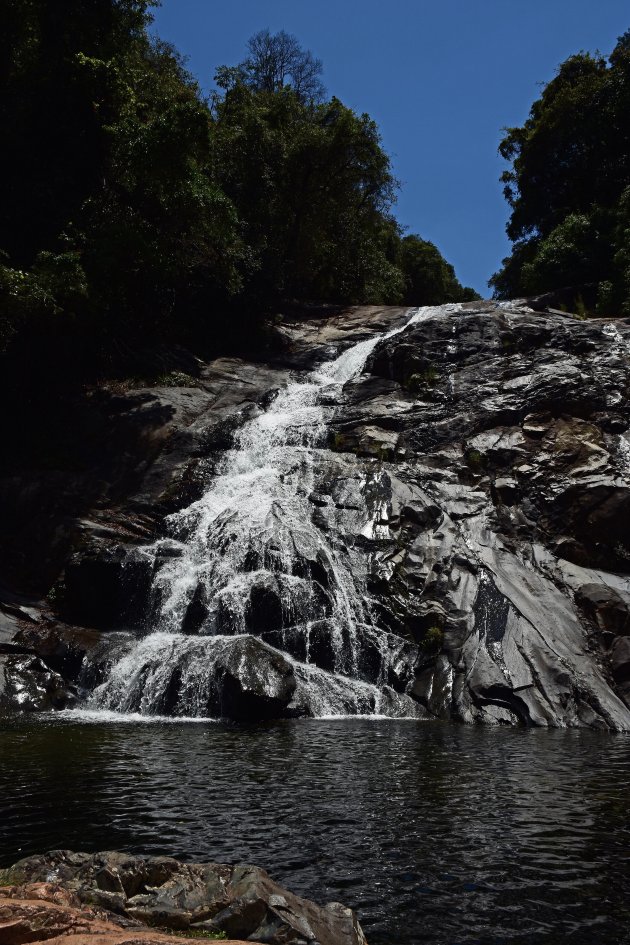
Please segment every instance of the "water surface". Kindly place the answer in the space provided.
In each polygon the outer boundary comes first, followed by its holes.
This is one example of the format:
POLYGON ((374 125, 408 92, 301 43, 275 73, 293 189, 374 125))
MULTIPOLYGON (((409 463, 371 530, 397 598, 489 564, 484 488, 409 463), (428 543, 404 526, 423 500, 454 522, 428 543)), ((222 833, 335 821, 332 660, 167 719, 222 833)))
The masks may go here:
POLYGON ((357 909, 371 945, 459 945, 513 943, 532 945, 623 945, 630 942, 630 739, 580 731, 559 732, 473 728, 394 720, 297 721, 245 728, 213 723, 81 722, 61 719, 0 722, 0 866, 26 855, 60 847, 82 850, 119 849, 136 853, 171 854, 186 860, 248 861, 265 867, 273 877, 296 892, 319 901, 338 899, 357 909))

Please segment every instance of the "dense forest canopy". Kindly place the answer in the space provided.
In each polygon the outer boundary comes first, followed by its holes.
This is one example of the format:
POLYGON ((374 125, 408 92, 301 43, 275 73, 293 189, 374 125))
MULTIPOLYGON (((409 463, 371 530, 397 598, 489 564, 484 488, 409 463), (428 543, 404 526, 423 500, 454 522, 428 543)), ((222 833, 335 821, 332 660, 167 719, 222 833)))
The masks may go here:
POLYGON ((591 309, 600 314, 630 313, 630 31, 621 37, 609 58, 582 52, 567 59, 533 105, 524 126, 507 129, 499 151, 512 165, 503 175, 504 191, 512 210, 507 232, 514 245, 501 270, 490 280, 498 296, 504 298, 574 287, 576 296, 583 295, 591 309))
POLYGON ((289 34, 264 31, 251 38, 243 63, 217 69, 217 92, 207 100, 175 49, 150 34, 152 0, 72 0, 56 5, 44 0, 0 0, 2 19, 0 97, 4 167, 0 183, 0 349, 16 351, 22 343, 79 345, 87 363, 107 352, 165 341, 187 344, 211 351, 250 334, 267 314, 280 310, 284 303, 432 303, 476 297, 458 283, 453 270, 430 242, 404 236, 392 213, 397 184, 374 122, 324 94, 321 63, 289 34))

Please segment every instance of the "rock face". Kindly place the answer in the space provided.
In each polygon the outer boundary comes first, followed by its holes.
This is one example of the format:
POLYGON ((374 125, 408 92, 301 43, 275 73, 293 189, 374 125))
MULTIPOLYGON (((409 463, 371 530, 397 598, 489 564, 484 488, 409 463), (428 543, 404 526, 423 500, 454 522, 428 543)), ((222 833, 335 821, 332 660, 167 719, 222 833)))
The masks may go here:
POLYGON ((191 936, 206 937, 222 933, 229 939, 272 945, 367 945, 355 913, 337 902, 320 907, 281 888, 262 870, 252 866, 216 864, 185 864, 168 857, 141 858, 114 852, 91 854, 58 851, 20 861, 3 875, 6 885, 0 889, 0 940, 8 945, 45 941, 75 941, 78 934, 88 942, 118 943, 142 941, 189 941, 191 936), (188 938, 172 937, 179 931, 188 938))
POLYGON ((360 443, 375 427, 395 432, 394 462, 385 473, 384 495, 391 540, 379 556, 395 555, 396 565, 388 576, 377 566, 374 586, 392 631, 434 641, 434 650, 416 676, 413 693, 436 714, 465 720, 506 721, 538 725, 586 725, 628 728, 627 691, 611 687, 609 655, 628 632, 629 493, 628 384, 630 377, 630 327, 624 322, 583 322, 559 314, 537 313, 517 304, 470 305, 448 315, 437 313, 383 344, 372 357, 370 371, 348 393, 348 405, 336 422, 338 443, 360 443), (425 517, 409 516, 410 497, 425 517))
POLYGON ((78 696, 112 709, 224 715, 238 719, 368 712, 474 722, 630 730, 630 326, 625 320, 585 320, 516 302, 445 306, 416 314, 399 309, 368 309, 280 326, 281 351, 263 365, 221 359, 203 368, 185 409, 183 389, 129 394, 130 402, 174 402, 166 424, 133 442, 150 442, 150 455, 138 465, 132 488, 81 518, 80 534, 56 588, 56 613, 24 627, 15 639, 4 703, 18 705, 13 677, 50 671, 45 698, 23 707, 46 708, 78 696))
POLYGON ((6 655, 0 655, 0 708, 13 707, 23 711, 42 711, 65 708, 76 702, 76 693, 68 683, 37 656, 30 653, 21 653, 17 653, 6 655))

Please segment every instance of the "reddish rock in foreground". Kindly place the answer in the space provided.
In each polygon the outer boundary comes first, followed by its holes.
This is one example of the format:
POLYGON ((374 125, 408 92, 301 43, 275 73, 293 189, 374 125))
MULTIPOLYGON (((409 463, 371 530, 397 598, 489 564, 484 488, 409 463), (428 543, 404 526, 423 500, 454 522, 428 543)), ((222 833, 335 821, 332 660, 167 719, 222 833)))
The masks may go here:
POLYGON ((223 935, 234 945, 244 940, 261 945, 367 945, 355 913, 337 902, 322 907, 291 894, 273 882, 263 870, 249 865, 185 864, 168 857, 138 857, 112 852, 92 854, 58 851, 20 861, 2 875, 5 885, 0 887, 0 944, 11 945, 46 942, 50 945, 123 945, 189 942, 191 937, 211 938, 223 935))
MULTIPOLYGON (((50 945, 134 945, 141 942, 150 945, 167 942, 171 945, 189 945, 191 939, 140 927, 126 928, 101 911, 75 905, 64 904, 58 890, 50 884, 28 884, 21 887, 11 887, 0 889, 0 940, 3 945, 21 945, 44 942, 50 945)), ((242 945, 238 941, 221 939, 225 945, 242 945)), ((69 895, 69 902, 76 898, 69 895)))

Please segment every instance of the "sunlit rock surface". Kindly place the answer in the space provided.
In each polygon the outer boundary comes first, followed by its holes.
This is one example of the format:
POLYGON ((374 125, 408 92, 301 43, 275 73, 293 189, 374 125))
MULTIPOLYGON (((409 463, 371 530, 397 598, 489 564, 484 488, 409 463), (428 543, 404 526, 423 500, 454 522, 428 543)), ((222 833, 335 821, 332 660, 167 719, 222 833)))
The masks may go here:
POLYGON ((0 941, 7 945, 49 941, 109 945, 137 943, 187 942, 192 938, 222 937, 229 940, 284 945, 367 945, 355 913, 337 902, 322 907, 294 895, 276 884, 263 870, 253 866, 209 863, 188 865, 169 857, 139 857, 113 852, 91 854, 59 851, 24 859, 2 873, 4 886, 0 887, 0 941))
POLYGON ((158 416, 145 405, 173 401, 167 425, 148 427, 135 444, 151 443, 150 458, 138 462, 133 488, 82 518, 82 538, 58 587, 57 613, 24 630, 16 640, 68 679, 91 709, 247 718, 374 714, 496 723, 630 729, 630 420, 630 327, 625 320, 583 320, 517 303, 477 303, 420 310, 360 308, 339 316, 282 324, 279 349, 265 365, 223 359, 203 367, 197 388, 129 394, 129 410, 158 416), (59 620, 100 630, 100 644, 91 640, 79 667, 66 670, 50 641, 59 620))

